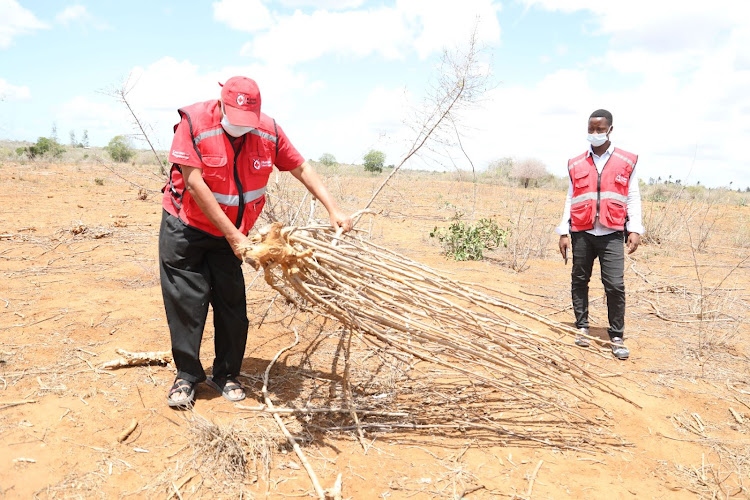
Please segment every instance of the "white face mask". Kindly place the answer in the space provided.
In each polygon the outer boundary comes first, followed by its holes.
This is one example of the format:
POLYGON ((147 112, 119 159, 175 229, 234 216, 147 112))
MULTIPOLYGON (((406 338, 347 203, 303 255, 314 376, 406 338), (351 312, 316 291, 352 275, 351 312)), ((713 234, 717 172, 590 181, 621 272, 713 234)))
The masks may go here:
POLYGON ((587 134, 587 140, 593 145, 591 146, 597 147, 603 145, 608 139, 608 135, 611 130, 611 126, 608 131, 604 133, 592 134, 587 134))
MULTIPOLYGON (((239 126, 231 124, 224 113, 221 124, 226 133, 233 137, 238 138, 254 129, 253 127, 239 126)), ((224 112, 223 103, 222 104, 222 113, 224 112)))

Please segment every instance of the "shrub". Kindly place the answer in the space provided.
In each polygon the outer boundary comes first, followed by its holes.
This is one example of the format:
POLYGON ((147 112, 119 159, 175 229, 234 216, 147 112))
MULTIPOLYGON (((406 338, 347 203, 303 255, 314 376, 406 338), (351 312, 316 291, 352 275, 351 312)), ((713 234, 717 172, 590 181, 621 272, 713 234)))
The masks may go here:
POLYGON ((506 247, 509 230, 500 228, 494 220, 486 218, 480 219, 475 226, 459 220, 461 215, 458 213, 448 228, 434 228, 430 236, 438 239, 442 246, 446 255, 457 261, 476 260, 482 260, 484 250, 498 248, 501 244, 506 247))
POLYGON ((375 150, 370 150, 364 157, 364 170, 372 172, 382 172, 385 160, 386 155, 382 152, 375 150))
POLYGON ((327 153, 325 153, 320 157, 319 162, 320 163, 327 166, 334 166, 338 164, 337 160, 336 159, 333 154, 327 153))
POLYGON ((105 148, 114 161, 122 163, 129 161, 129 160, 136 155, 130 145, 130 141, 125 136, 119 135, 111 139, 107 146, 105 148))
POLYGON ((538 181, 548 175, 545 165, 539 160, 529 158, 531 159, 525 159, 513 164, 510 173, 510 177, 518 180, 520 184, 525 188, 528 188, 530 184, 538 185, 538 181))
POLYGON ((30 160, 47 155, 56 158, 60 158, 65 150, 54 138, 39 137, 35 144, 24 148, 17 148, 16 153, 20 155, 26 153, 30 160))

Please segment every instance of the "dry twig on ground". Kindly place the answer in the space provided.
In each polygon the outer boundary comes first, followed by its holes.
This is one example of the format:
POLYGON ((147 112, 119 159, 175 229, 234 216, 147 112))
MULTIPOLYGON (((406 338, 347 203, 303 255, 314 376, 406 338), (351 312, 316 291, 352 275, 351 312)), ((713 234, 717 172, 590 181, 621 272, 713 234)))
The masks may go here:
POLYGON ((116 349, 116 352, 123 357, 102 364, 99 368, 106 369, 111 369, 125 367, 140 366, 153 364, 164 365, 171 365, 173 361, 171 351, 141 352, 129 352, 122 349, 116 349))

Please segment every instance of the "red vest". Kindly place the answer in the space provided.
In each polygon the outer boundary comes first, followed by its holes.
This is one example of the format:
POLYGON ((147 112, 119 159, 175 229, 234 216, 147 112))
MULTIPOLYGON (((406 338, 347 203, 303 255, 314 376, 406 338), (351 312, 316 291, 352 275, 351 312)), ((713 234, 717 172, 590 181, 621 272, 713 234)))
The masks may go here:
POLYGON ((607 227, 617 230, 623 230, 626 221, 628 188, 632 172, 637 162, 637 155, 615 148, 599 175, 591 156, 587 152, 568 161, 569 174, 573 187, 570 216, 571 232, 590 230, 594 227, 595 217, 599 217, 600 223, 607 227))
MULTIPOLYGON (((243 234, 247 234, 256 221, 264 206, 266 185, 276 159, 277 141, 275 121, 262 113, 259 127, 246 134, 236 154, 220 123, 222 118, 220 105, 217 99, 194 104, 178 110, 181 117, 187 117, 194 149, 202 163, 202 176, 225 214, 243 234)), ((164 189, 163 208, 169 213, 179 218, 188 225, 216 236, 224 235, 209 221, 185 187, 181 169, 177 163, 173 163, 167 184, 164 189)))

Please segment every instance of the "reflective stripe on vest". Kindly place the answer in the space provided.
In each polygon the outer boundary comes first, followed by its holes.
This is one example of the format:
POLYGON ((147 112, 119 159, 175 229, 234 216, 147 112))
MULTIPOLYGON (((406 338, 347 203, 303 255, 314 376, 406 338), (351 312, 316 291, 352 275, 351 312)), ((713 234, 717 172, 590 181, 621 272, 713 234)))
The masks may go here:
POLYGON ((250 129, 249 133, 256 135, 260 137, 271 141, 275 143, 277 143, 277 137, 259 130, 255 129, 250 129))
POLYGON ((222 134, 224 129, 220 126, 219 128, 203 132, 194 138, 193 141, 196 146, 204 139, 210 137, 222 134))
POLYGON ((584 161, 587 159, 587 155, 584 155, 583 157, 569 165, 569 171, 573 169, 575 166, 584 161))
MULTIPOLYGON (((203 139, 214 136, 219 135, 223 133, 223 128, 219 126, 219 128, 203 132, 194 138, 193 142, 197 146, 203 139)), ((267 133, 256 129, 251 129, 248 133, 258 136, 262 138, 270 141, 276 144, 277 142, 277 137, 273 135, 267 133)))
MULTIPOLYGON (((227 195, 213 192, 213 195, 217 202, 226 206, 239 206, 239 195, 227 195)), ((266 187, 250 191, 248 191, 243 193, 243 200, 246 205, 264 195, 266 191, 266 187)))
POLYGON ((611 154, 621 159, 627 163, 633 168, 635 167, 635 163, 632 160, 621 154, 616 150, 611 154))
MULTIPOLYGON (((600 199, 612 199, 623 203, 627 203, 627 196, 614 192, 605 191, 600 193, 600 199)), ((590 192, 571 198, 571 206, 581 202, 589 200, 597 200, 597 192, 590 192)))

